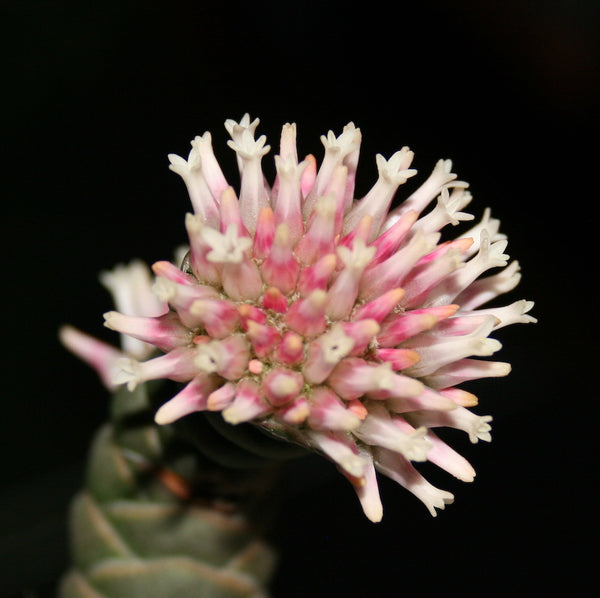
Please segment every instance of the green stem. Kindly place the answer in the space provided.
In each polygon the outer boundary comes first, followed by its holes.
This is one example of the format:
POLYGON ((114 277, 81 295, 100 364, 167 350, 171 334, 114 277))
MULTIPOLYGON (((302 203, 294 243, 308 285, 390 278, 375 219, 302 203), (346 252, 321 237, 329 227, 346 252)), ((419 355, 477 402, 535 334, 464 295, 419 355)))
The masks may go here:
POLYGON ((112 398, 111 421, 99 430, 91 446, 84 489, 73 499, 70 515, 72 569, 64 576, 60 585, 59 598, 256 598, 269 596, 266 588, 275 565, 275 553, 264 539, 276 509, 273 500, 279 466, 270 458, 274 455, 287 457, 282 444, 251 428, 233 429, 219 419, 220 414, 189 416, 178 426, 157 427, 152 420, 155 405, 164 389, 159 385, 142 385, 133 392, 118 390, 112 398))

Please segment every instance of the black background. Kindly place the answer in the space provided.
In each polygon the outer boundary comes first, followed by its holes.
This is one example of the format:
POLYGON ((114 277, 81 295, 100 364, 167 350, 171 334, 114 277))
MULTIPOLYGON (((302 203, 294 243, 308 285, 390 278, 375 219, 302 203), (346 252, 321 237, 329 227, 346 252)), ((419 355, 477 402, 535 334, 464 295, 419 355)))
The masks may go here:
POLYGON ((364 132, 357 192, 364 193, 376 179, 375 152, 388 156, 405 144, 416 152, 414 165, 424 177, 438 158, 451 157, 459 177, 470 182, 477 216, 489 205, 509 237, 508 252, 522 264, 523 281, 505 302, 523 297, 536 301, 537 326, 516 326, 497 333, 504 346, 499 359, 514 363, 510 377, 478 384, 479 412, 494 414, 493 443, 473 446, 458 436, 454 442, 479 471, 475 482, 467 486, 431 470, 432 482, 455 493, 456 502, 433 519, 410 494, 383 479, 384 520, 375 526, 364 519, 350 486, 326 463, 313 457, 290 464, 286 515, 281 522, 280 567, 272 588, 276 597, 394 595, 413 590, 425 595, 463 596, 490 591, 553 591, 553 595, 579 596, 592 573, 586 560, 596 539, 595 448, 597 391, 593 387, 598 298, 592 287, 599 266, 592 248, 597 200, 598 124, 593 109, 598 87, 598 3, 590 1, 431 1, 387 4, 363 3, 358 10, 339 2, 257 3, 179 2, 155 4, 107 0, 100 2, 21 2, 2 6, 2 124, 3 320, 0 519, 0 596, 51 596, 53 582, 66 565, 65 515, 67 502, 80 483, 81 468, 90 437, 106 415, 106 394, 93 373, 58 346, 55 330, 66 321, 108 340, 116 340, 102 326, 101 314, 111 308, 110 297, 97 281, 98 273, 130 258, 169 259, 175 246, 185 241, 182 216, 190 209, 182 182, 168 170, 167 153, 187 154, 192 136, 212 130, 215 150, 231 180, 235 181, 235 163, 222 122, 248 112, 261 118, 260 132, 268 135, 273 149, 263 164, 270 175, 281 123, 297 122, 300 152, 323 156, 319 136, 352 120, 364 132))

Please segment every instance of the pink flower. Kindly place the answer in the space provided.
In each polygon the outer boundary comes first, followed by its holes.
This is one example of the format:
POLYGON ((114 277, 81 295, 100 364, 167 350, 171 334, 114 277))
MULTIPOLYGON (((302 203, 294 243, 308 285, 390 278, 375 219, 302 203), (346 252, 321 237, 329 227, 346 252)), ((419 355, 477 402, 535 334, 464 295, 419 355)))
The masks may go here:
POLYGON ((214 155, 209 132, 194 139, 188 160, 170 154, 171 168, 185 181, 195 213, 185 216, 190 248, 181 269, 167 261, 154 264, 153 299, 137 265, 102 277, 116 297, 118 311, 105 314, 106 326, 123 334, 123 351, 115 350, 68 327, 61 334, 66 344, 94 366, 108 385, 125 384, 131 389, 149 379, 168 378, 186 385, 156 412, 156 422, 165 425, 198 410, 220 411, 228 423, 251 422, 323 454, 352 482, 368 519, 380 521, 382 513, 375 470, 391 478, 416 495, 432 514, 453 500, 453 495, 429 484, 412 463, 429 460, 461 480, 471 481, 476 474, 470 464, 441 440, 432 429, 443 426, 464 430, 472 442, 490 439, 490 416, 472 413, 478 398, 458 386, 469 380, 507 375, 509 364, 475 358, 492 356, 502 345, 488 336, 503 325, 536 321, 528 314, 534 303, 522 300, 505 307, 480 309, 481 305, 516 286, 520 278, 518 262, 508 263, 505 237, 498 232, 498 222, 486 211, 481 222, 459 237, 441 241, 441 229, 474 218, 463 210, 472 199, 465 182, 456 180, 450 160, 440 160, 424 182, 397 207, 391 207, 398 188, 414 175, 412 151, 405 147, 388 158, 376 156, 379 178, 363 199, 354 200, 354 184, 362 133, 350 122, 338 138, 331 132, 321 138, 326 152, 319 168, 313 155, 299 161, 296 148, 296 125, 283 125, 274 185, 267 184, 260 163, 270 149, 264 136, 254 137, 258 122, 245 115, 240 122, 226 121, 242 179, 238 195, 226 180, 214 155), (161 351, 145 362, 150 345, 161 351))

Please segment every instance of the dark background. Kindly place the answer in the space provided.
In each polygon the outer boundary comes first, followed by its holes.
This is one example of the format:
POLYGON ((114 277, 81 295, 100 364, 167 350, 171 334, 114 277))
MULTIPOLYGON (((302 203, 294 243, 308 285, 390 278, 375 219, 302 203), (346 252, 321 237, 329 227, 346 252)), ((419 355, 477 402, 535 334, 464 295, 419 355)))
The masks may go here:
POLYGON ((298 123, 300 152, 323 156, 319 136, 352 120, 364 132, 357 192, 364 193, 376 179, 375 152, 388 156, 405 144, 416 152, 415 165, 425 177, 437 159, 451 157, 459 177, 470 182, 476 216, 489 204, 509 238, 508 252, 522 264, 523 281, 505 303, 524 297, 534 301, 539 324, 505 329, 496 336, 505 344, 499 359, 514 363, 510 377, 478 384, 479 412, 494 414, 493 443, 472 446, 461 437, 455 443, 479 471, 475 483, 466 485, 432 471, 434 483, 455 493, 456 502, 432 520, 418 500, 386 480, 381 481, 385 515, 378 526, 365 521, 350 486, 327 463, 313 457, 290 464, 286 515, 281 524, 281 565, 274 583, 275 597, 393 595, 407 591, 462 596, 488 591, 552 591, 554 595, 579 596, 591 574, 586 557, 597 532, 594 449, 596 391, 592 387, 598 300, 591 288, 599 266, 592 248, 598 191, 597 178, 598 5, 597 1, 431 1, 387 4, 365 3, 356 11, 347 3, 179 2, 156 4, 106 0, 99 2, 22 2, 2 5, 2 159, 4 380, 0 426, 0 597, 51 597, 53 584, 67 562, 65 520, 67 502, 78 486, 90 436, 106 415, 106 394, 93 373, 58 346, 55 330, 66 321, 108 340, 116 340, 102 326, 101 314, 113 306, 97 279, 99 272, 136 256, 150 262, 171 257, 173 248, 184 241, 183 216, 189 209, 183 183, 168 169, 167 152, 187 156, 190 138, 212 130, 215 150, 231 180, 235 180, 234 155, 226 146, 225 118, 239 119, 245 111, 261 118, 260 132, 268 135, 273 149, 264 162, 270 175, 281 123, 298 123))

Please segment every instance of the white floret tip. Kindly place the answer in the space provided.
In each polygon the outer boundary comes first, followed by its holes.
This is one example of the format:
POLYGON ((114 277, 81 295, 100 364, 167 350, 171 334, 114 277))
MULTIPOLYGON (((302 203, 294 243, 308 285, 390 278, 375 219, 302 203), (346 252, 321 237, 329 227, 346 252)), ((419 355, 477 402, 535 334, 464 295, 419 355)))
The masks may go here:
POLYGON ((209 261, 216 264, 222 264, 227 263, 238 264, 242 262, 244 258, 244 254, 252 245, 252 240, 248 237, 242 237, 238 235, 238 229, 236 224, 230 224, 225 233, 206 227, 201 230, 202 237, 210 249, 206 256, 209 261))

